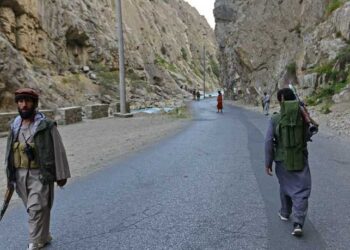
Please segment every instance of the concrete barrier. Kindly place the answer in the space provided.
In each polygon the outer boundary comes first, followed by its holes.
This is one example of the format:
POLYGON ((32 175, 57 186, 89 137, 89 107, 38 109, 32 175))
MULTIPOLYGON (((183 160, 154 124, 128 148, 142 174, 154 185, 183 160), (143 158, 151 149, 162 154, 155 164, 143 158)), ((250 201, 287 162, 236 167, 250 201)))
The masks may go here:
POLYGON ((59 125, 66 125, 81 122, 82 120, 82 107, 78 106, 74 107, 58 108, 57 113, 56 119, 59 125))
POLYGON ((107 104, 94 104, 90 105, 86 105, 85 108, 84 106, 86 118, 91 119, 96 119, 104 117, 108 117, 108 113, 109 105, 107 104))

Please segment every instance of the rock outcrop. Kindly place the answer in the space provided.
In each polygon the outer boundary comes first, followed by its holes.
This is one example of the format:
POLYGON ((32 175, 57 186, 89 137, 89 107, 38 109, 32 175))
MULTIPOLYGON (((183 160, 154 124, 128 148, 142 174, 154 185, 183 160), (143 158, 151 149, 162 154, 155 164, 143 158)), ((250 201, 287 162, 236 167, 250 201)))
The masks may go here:
POLYGON ((283 0, 216 0, 214 13, 216 20, 216 35, 220 51, 219 56, 220 57, 222 82, 231 93, 235 93, 251 102, 257 102, 259 94, 263 91, 273 93, 278 88, 292 83, 297 84, 299 90, 302 95, 306 96, 313 92, 316 88, 328 82, 327 70, 321 70, 321 67, 333 61, 332 67, 340 68, 348 75, 349 71, 346 65, 339 65, 339 53, 348 46, 350 39, 350 1, 345 1, 336 9, 329 10, 331 1, 327 0, 318 1, 306 0, 289 1, 283 0))
MULTIPOLYGON (((118 85, 118 44, 114 0, 1 0, 0 5, 0 110, 14 109, 12 92, 18 87, 27 86, 40 90, 42 94, 41 105, 48 108, 95 103, 104 103, 115 102, 119 96, 118 85)), ((202 87, 202 49, 206 46, 207 74, 207 89, 215 89, 218 83, 218 63, 216 57, 216 45, 214 33, 205 20, 196 10, 183 0, 122 0, 123 11, 126 69, 127 96, 133 108, 152 106, 170 105, 187 94, 186 90, 202 87)))

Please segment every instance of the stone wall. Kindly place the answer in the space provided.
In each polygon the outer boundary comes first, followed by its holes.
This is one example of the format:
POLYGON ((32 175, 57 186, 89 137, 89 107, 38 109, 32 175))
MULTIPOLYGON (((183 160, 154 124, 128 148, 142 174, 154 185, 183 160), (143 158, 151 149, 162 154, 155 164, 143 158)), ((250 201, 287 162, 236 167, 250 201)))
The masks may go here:
POLYGON ((107 117, 109 116, 108 112, 109 108, 109 105, 107 104, 95 104, 91 105, 87 105, 84 107, 85 113, 86 118, 91 119, 96 119, 100 118, 107 117))
POLYGON ((57 110, 58 115, 57 113, 56 119, 59 125, 66 125, 75 123, 83 121, 82 120, 82 107, 76 106, 78 107, 73 107, 61 108, 57 110))

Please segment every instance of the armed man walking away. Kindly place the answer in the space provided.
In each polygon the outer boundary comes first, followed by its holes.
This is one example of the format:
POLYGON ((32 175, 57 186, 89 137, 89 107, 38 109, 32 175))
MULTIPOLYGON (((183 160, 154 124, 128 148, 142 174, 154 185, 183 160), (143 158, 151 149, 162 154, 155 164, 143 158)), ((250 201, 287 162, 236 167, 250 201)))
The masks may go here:
POLYGON ((267 116, 269 113, 270 99, 270 95, 269 95, 265 92, 264 91, 263 102, 263 106, 264 114, 267 116))
POLYGON ((50 233, 50 212, 53 204, 54 192, 54 181, 58 186, 63 187, 70 176, 70 172, 64 147, 55 122, 48 119, 42 113, 37 111, 38 101, 39 97, 37 92, 29 88, 24 88, 15 91, 15 100, 17 104, 19 114, 11 124, 11 128, 8 137, 5 162, 8 186, 15 186, 17 193, 22 200, 25 206, 29 217, 28 221, 29 225, 29 244, 27 249, 31 250, 36 249, 41 249, 52 240, 50 233))
POLYGON ((305 120, 302 114, 300 104, 292 90, 287 87, 278 91, 277 98, 280 104, 280 112, 273 115, 270 121, 265 140, 265 165, 267 174, 272 176, 272 168, 273 160, 275 163, 275 172, 279 182, 280 188, 280 193, 281 207, 278 214, 282 221, 288 221, 292 213, 293 228, 292 235, 297 236, 302 236, 303 232, 303 227, 307 212, 308 206, 308 201, 311 190, 311 178, 308 161, 308 156, 307 143, 310 139, 311 135, 309 131, 309 125, 305 120))

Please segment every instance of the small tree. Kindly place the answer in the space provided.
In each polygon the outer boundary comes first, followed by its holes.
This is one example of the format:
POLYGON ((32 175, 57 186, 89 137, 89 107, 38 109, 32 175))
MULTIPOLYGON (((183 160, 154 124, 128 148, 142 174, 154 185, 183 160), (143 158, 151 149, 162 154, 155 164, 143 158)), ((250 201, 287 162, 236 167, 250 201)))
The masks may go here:
POLYGON ((181 49, 182 57, 186 62, 188 58, 186 49, 182 47, 181 49))

